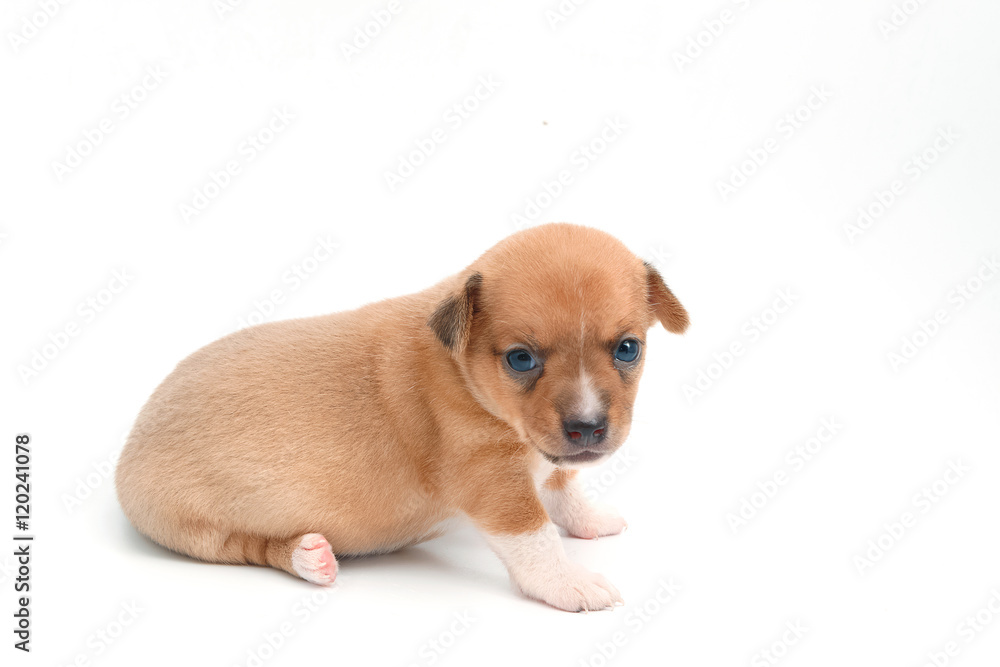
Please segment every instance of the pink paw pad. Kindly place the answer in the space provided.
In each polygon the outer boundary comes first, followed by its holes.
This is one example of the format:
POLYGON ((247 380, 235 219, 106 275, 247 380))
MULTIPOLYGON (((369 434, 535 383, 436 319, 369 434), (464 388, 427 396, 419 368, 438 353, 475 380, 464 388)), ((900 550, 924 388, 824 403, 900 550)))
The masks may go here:
POLYGON ((313 533, 304 535, 292 555, 292 567, 299 576, 306 580, 319 585, 328 585, 333 583, 337 574, 338 567, 330 546, 326 539, 320 534, 313 533))

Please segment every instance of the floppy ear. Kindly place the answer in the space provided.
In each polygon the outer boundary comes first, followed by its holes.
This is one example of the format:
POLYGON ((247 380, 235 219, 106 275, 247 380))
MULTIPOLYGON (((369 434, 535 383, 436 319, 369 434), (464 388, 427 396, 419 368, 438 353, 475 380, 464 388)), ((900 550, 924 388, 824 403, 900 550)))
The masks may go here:
POLYGON ((475 301, 483 277, 478 272, 471 274, 460 290, 443 300, 437 307, 428 320, 427 324, 445 347, 457 354, 463 351, 468 341, 475 301))
POLYGON ((680 334, 686 330, 689 324, 689 318, 686 310, 664 282, 658 271, 649 262, 644 262, 647 273, 647 298, 651 308, 664 327, 670 332, 680 334))

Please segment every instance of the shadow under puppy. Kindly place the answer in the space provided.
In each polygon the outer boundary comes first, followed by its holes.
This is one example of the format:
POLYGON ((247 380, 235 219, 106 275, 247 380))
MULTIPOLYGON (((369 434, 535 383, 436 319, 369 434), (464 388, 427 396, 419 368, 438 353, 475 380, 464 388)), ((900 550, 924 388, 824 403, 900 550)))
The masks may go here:
POLYGON ((618 591, 603 577, 567 560, 556 525, 581 538, 618 534, 626 524, 619 515, 591 507, 575 478, 577 467, 607 459, 626 439, 644 358, 645 332, 658 319, 670 332, 684 332, 689 315, 657 273, 612 236, 592 228, 555 223, 520 231, 497 244, 462 272, 422 292, 324 316, 269 323, 238 331, 195 352, 176 367, 142 408, 119 461, 115 481, 121 506, 135 527, 161 545, 206 561, 270 565, 319 584, 330 584, 338 573, 334 554, 357 555, 390 551, 434 537, 443 520, 466 514, 484 534, 522 593, 568 611, 604 609, 621 601, 618 591))

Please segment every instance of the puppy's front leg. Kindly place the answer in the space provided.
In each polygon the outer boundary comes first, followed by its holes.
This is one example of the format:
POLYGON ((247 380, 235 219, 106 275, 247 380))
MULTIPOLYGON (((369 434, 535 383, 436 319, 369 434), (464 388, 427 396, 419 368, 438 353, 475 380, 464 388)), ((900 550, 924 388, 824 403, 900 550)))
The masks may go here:
POLYGON ((549 476, 539 490, 542 501, 553 522, 566 530, 572 536, 589 539, 621 533, 627 525, 624 519, 615 511, 609 508, 596 508, 590 502, 577 478, 577 469, 556 468, 549 476))
POLYGON ((601 610, 622 602, 619 591, 601 575, 590 571, 568 559, 556 527, 548 518, 529 475, 525 474, 523 479, 509 479, 500 484, 495 480, 479 490, 466 506, 466 513, 477 523, 491 546, 505 565, 515 585, 526 595, 567 611, 601 610))

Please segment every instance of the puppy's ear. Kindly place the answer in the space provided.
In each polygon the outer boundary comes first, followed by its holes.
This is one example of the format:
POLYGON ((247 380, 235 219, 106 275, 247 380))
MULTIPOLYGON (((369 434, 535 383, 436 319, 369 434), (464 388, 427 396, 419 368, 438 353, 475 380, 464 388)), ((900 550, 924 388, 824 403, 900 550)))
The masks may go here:
POLYGON ((651 308, 664 327, 670 332, 680 334, 686 330, 689 324, 689 319, 687 311, 666 285, 658 271, 649 262, 644 262, 647 273, 647 297, 651 308))
POLYGON ((483 277, 478 272, 472 274, 458 291, 445 299, 439 304, 428 320, 428 325, 445 347, 457 354, 461 353, 465 349, 469 336, 475 303, 483 277))

